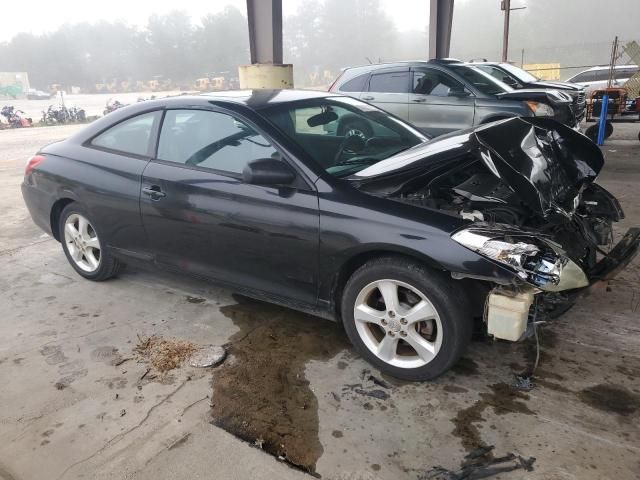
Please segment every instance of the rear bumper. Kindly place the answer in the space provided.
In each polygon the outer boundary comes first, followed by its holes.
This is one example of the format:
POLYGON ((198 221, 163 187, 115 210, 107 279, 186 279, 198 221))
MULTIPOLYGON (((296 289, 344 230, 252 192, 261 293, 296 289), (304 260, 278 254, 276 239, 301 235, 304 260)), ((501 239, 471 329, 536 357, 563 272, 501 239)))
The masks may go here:
POLYGON ((50 196, 33 186, 23 183, 21 187, 23 198, 34 223, 48 234, 52 236, 50 215, 52 202, 51 201, 50 196))

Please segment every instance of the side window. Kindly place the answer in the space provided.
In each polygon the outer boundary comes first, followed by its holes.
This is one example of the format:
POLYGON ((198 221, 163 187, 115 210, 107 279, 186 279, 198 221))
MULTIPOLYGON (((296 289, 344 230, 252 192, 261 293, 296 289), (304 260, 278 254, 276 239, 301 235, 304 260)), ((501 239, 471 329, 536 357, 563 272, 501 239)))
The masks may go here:
POLYGON ((614 73, 614 78, 617 80, 625 80, 630 78, 639 71, 636 69, 631 68, 631 69, 626 68, 624 69, 617 69, 614 73))
POLYGON ((372 74, 369 84, 369 92, 390 93, 408 93, 409 72, 391 72, 387 73, 372 74))
POLYGON ((608 81, 609 77, 609 71, 610 70, 607 69, 603 70, 598 70, 594 72, 595 76, 594 80, 597 81, 608 81))
POLYGON ((345 83, 340 87, 339 86, 339 91, 346 92, 362 92, 366 90, 365 84, 369 75, 368 73, 356 77, 350 80, 345 83))
POLYGON ((203 167, 231 173, 240 174, 248 162, 262 158, 277 157, 278 153, 265 138, 244 123, 227 114, 201 110, 167 110, 161 130, 158 152, 159 159, 176 163, 203 167))
POLYGON ((145 156, 149 154, 150 137, 155 122, 159 121, 161 112, 157 111, 140 115, 121 122, 110 128, 97 136, 91 141, 91 145, 130 154, 145 156))
POLYGON ((464 85, 443 72, 435 70, 424 70, 413 72, 413 85, 412 92, 416 94, 440 96, 445 97, 454 92, 460 92, 465 90, 464 85))
POLYGON ((572 82, 590 82, 595 80, 595 72, 593 71, 589 71, 578 74, 576 77, 572 78, 572 82))

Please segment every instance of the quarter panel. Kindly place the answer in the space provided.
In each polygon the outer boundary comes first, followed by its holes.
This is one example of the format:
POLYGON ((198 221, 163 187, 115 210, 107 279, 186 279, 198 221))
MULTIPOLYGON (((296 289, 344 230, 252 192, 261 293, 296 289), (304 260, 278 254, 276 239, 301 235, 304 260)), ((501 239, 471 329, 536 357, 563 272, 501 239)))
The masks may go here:
MULTIPOLYGON (((83 205, 108 245, 126 250, 137 251, 146 251, 146 239, 141 220, 139 206, 140 185, 142 173, 149 160, 124 156, 63 142, 55 146, 55 155, 47 155, 47 160, 38 166, 46 180, 36 179, 39 188, 48 192, 52 199, 52 203, 61 198, 71 198, 83 205)), ((44 148, 45 154, 52 151, 44 148)))

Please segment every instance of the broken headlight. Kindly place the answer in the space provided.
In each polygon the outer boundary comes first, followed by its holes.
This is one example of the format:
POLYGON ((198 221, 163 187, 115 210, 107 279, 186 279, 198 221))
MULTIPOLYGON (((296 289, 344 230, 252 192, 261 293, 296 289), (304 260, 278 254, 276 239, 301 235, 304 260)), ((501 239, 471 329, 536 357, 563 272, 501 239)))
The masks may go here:
POLYGON ((555 113, 554 109, 550 106, 546 104, 540 102, 532 101, 526 101, 526 103, 534 115, 535 116, 550 117, 554 117, 555 113))
POLYGON ((485 228, 470 227, 459 230, 452 235, 452 239, 469 249, 483 256, 508 267, 512 270, 523 280, 543 290, 550 291, 558 291, 583 287, 588 285, 587 277, 579 266, 569 258, 559 246, 543 239, 538 239, 524 232, 510 230, 498 227, 496 231, 485 228))

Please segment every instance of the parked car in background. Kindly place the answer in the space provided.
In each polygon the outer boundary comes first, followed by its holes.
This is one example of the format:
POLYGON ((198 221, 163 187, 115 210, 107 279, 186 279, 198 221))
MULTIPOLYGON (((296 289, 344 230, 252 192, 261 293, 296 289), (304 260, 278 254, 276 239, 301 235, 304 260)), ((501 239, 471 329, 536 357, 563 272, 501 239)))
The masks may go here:
MULTIPOLYGON (((490 122, 516 116, 553 118, 573 128, 577 128, 579 124, 571 108, 572 98, 567 94, 554 90, 527 89, 515 90, 474 66, 455 60, 433 60, 369 65, 345 69, 331 87, 329 91, 342 93, 368 102, 392 113, 414 125, 429 136, 436 136, 490 122)), ((360 132, 366 136, 372 136, 374 132, 360 132)))
POLYGON ((112 112, 68 139, 45 146, 28 162, 22 187, 23 196, 34 222, 60 242, 70 265, 85 279, 100 281, 117 275, 125 264, 144 263, 221 282, 236 291, 342 322, 356 349, 375 366, 392 375, 411 380, 433 379, 454 365, 469 343, 474 322, 497 338, 518 341, 534 331, 533 321, 548 321, 576 301, 577 293, 616 274, 638 252, 640 229, 630 230, 621 242, 610 250, 612 223, 624 217, 616 198, 594 182, 603 164, 602 151, 586 137, 549 118, 510 118, 430 141, 411 125, 365 102, 341 95, 291 90, 256 90, 169 98, 138 103, 112 112), (355 121, 376 135, 366 139, 343 127, 355 121))
POLYGON ((39 90, 33 89, 28 89, 26 93, 27 99, 32 100, 45 100, 50 98, 54 95, 53 94, 39 90))
POLYGON ((509 63, 489 62, 472 62, 471 64, 502 82, 515 89, 553 89, 561 91, 570 95, 573 100, 573 111, 577 121, 581 121, 584 117, 586 108, 586 95, 585 88, 574 83, 566 82, 542 80, 525 70, 509 63))
MULTIPOLYGON (((572 83, 584 87, 588 96, 593 90, 607 87, 609 78, 609 66, 601 66, 587 69, 567 79, 566 82, 572 83)), ((638 65, 616 65, 614 69, 613 87, 623 86, 631 77, 639 71, 638 65)))

